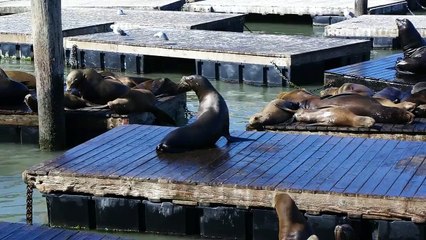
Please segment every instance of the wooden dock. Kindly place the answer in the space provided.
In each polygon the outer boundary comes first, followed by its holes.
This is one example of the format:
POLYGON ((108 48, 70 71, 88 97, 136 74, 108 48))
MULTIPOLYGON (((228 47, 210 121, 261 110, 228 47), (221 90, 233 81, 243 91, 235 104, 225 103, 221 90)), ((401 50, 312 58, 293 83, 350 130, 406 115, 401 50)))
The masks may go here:
POLYGON ((71 230, 67 230, 59 228, 50 228, 43 226, 28 225, 20 223, 16 223, 0 222, 0 239, 41 239, 45 240, 62 239, 82 239, 100 240, 102 239, 107 240, 111 240, 126 239, 110 234, 97 233, 71 230))
MULTIPOLYGON (((309 15, 313 16, 320 15, 338 15, 343 16, 343 12, 347 10, 354 12, 354 0, 341 0, 337 1, 319 0, 312 1, 300 0, 266 0, 260 2, 256 0, 236 0, 232 1, 226 0, 206 0, 191 3, 187 3, 183 6, 183 10, 188 11, 211 12, 242 13, 246 14, 251 13, 266 15, 264 14, 276 14, 283 15, 287 14, 298 15, 309 15)), ((406 1, 394 0, 370 0, 368 2, 369 14, 388 14, 396 12, 406 11, 406 1)))
MULTIPOLYGON (((89 8, 102 8, 127 9, 150 10, 180 10, 185 1, 186 0, 118 0, 112 0, 104 2, 101 5, 100 2, 96 0, 61 0, 62 8, 82 8, 80 7, 89 8)), ((0 1, 0 14, 11 14, 18 13, 27 12, 31 10, 31 0, 10 0, 6 1, 0 1)))
POLYGON ((399 42, 397 38, 398 34, 398 29, 394 19, 401 19, 406 18, 410 20, 422 36, 426 39, 426 16, 422 15, 413 16, 411 15, 364 15, 359 17, 333 24, 325 27, 324 35, 328 37, 337 37, 357 39, 373 39, 373 48, 395 48, 399 47, 399 42))
POLYGON ((422 76, 410 78, 402 78, 396 75, 395 65, 398 58, 402 58, 404 54, 400 53, 381 58, 332 69, 325 71, 324 76, 324 84, 328 86, 334 86, 339 87, 344 83, 357 83, 365 85, 374 90, 379 91, 388 86, 393 86, 405 90, 409 90, 417 82, 422 80, 422 76))
POLYGON ((91 55, 92 60, 87 61, 83 58, 80 62, 89 62, 91 67, 105 66, 110 62, 116 62, 118 70, 124 66, 124 61, 129 56, 133 59, 132 63, 139 62, 136 69, 129 67, 125 70, 136 72, 148 72, 151 70, 144 67, 149 57, 168 59, 183 59, 196 60, 197 64, 190 62, 191 66, 197 66, 196 72, 209 78, 234 82, 243 82, 256 85, 281 86, 287 84, 273 67, 271 62, 275 63, 282 72, 294 82, 299 83, 318 83, 323 81, 323 70, 369 59, 371 46, 370 41, 310 37, 244 33, 170 29, 145 28, 128 31, 128 36, 121 36, 111 33, 103 33, 67 38, 65 47, 70 48, 75 45, 82 51, 91 55), (159 31, 166 33, 169 38, 169 42, 152 36, 159 31), (112 58, 108 58, 107 54, 112 54, 112 58))
POLYGON ((325 135, 344 136, 359 137, 383 139, 405 140, 414 141, 426 141, 426 119, 422 118, 417 118, 410 124, 390 124, 376 123, 372 128, 356 127, 321 126, 315 126, 304 123, 298 122, 290 124, 265 125, 264 128, 258 130, 279 131, 295 134, 316 134, 325 135))
MULTIPOLYGON (((125 10, 125 15, 117 15, 117 9, 84 8, 75 8, 71 9, 62 9, 62 22, 63 36, 66 37, 103 32, 112 32, 111 25, 115 24, 125 30, 130 29, 136 29, 145 26, 154 26, 158 28, 201 29, 206 30, 235 31, 242 32, 243 28, 244 16, 240 14, 210 14, 171 11, 155 11, 125 10)), ((32 42, 31 31, 31 12, 16 14, 0 17, 0 42, 2 51, 0 56, 15 56, 19 58, 31 56, 32 54, 31 46, 32 42)))
POLYGON ((220 204, 228 206, 264 207, 271 208, 274 196, 279 192, 288 192, 301 210, 316 213, 324 212, 354 216, 367 219, 406 219, 419 223, 426 223, 426 176, 425 172, 426 142, 375 139, 249 131, 232 131, 232 135, 253 140, 226 144, 224 137, 217 142, 217 148, 206 149, 177 154, 157 154, 155 148, 162 138, 174 128, 155 126, 128 125, 115 128, 87 142, 69 150, 57 158, 36 165, 22 173, 26 183, 44 193, 53 193, 76 194, 92 196, 110 196, 184 202, 188 204, 220 204))

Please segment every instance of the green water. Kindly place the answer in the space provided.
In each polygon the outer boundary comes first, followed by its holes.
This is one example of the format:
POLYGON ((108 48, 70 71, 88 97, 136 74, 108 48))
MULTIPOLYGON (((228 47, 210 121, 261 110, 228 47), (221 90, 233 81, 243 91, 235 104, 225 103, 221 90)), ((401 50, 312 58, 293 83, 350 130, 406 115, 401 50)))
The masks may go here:
MULTIPOLYGON (((52 158, 62 153, 50 153, 40 152, 36 145, 11 143, 4 143, 0 142, 0 221, 17 222, 25 222, 25 185, 20 177, 23 170, 44 160, 52 158)), ((290 90, 282 87, 271 88, 257 87, 240 84, 232 84, 214 80, 213 84, 224 97, 230 110, 231 130, 244 130, 249 117, 260 110, 280 92, 290 90)), ((323 29, 312 27, 311 25, 272 23, 248 23, 247 28, 256 33, 292 34, 322 37, 323 29)), ((47 217, 46 204, 44 198, 36 191, 34 191, 34 222, 40 224, 47 224, 47 217)), ((1 60, 0 65, 3 69, 10 70, 17 70, 33 72, 34 68, 32 62, 11 60, 1 60)), ((194 239, 186 237, 160 236, 141 234, 137 235, 126 235, 129 237, 136 237, 145 239, 158 240, 162 239, 166 240, 177 239, 194 239)), ((198 105, 198 101, 195 93, 189 92, 187 104, 189 110, 196 112, 198 105)), ((180 80, 182 74, 161 73, 163 74, 154 74, 146 75, 149 77, 167 77, 176 81, 180 80)), ((372 51, 372 58, 376 58, 393 53, 389 51, 372 51)), ((319 86, 310 86, 311 89, 319 86)))

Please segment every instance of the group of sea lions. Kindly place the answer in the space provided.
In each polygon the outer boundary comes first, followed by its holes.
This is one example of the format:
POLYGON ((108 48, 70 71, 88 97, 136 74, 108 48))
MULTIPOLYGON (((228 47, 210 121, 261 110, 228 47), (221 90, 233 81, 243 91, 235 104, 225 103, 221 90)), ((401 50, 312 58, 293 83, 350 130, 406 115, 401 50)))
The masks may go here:
POLYGON ((412 91, 403 91, 394 87, 387 87, 375 93, 374 91, 364 85, 352 83, 346 83, 338 88, 330 88, 321 92, 321 95, 315 95, 303 89, 299 89, 279 94, 277 98, 268 103, 262 111, 253 115, 249 120, 248 128, 256 129, 260 129, 267 125, 272 125, 297 121, 315 125, 336 126, 363 127, 371 127, 376 123, 384 123, 405 124, 412 123, 415 117, 425 117, 425 113, 426 95, 425 82, 420 82, 413 86, 412 91))

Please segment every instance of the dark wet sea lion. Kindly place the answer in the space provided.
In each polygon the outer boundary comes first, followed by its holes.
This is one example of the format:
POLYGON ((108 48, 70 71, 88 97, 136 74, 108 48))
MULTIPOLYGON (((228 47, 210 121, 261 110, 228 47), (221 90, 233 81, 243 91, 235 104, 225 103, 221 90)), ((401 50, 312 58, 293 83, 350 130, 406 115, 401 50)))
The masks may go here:
POLYGON ((190 75, 192 76, 183 77, 180 83, 181 89, 193 90, 196 94, 199 100, 198 117, 194 122, 174 130, 165 136, 157 147, 157 151, 162 152, 179 152, 196 149, 213 147, 219 138, 223 135, 229 142, 238 139, 231 136, 229 132, 229 113, 227 105, 223 98, 210 82, 209 80, 202 76, 196 75, 190 75))
POLYGON ((27 94, 29 94, 29 90, 28 87, 21 83, 10 79, 6 73, 1 69, 0 70, 0 106, 12 106, 19 105, 24 103, 24 99, 27 94))
POLYGON ((274 199, 274 207, 275 207, 279 222, 279 240, 294 240, 318 239, 314 234, 312 228, 308 223, 305 218, 300 212, 292 198, 288 194, 284 193, 277 193, 274 199))
POLYGON ((311 123, 316 125, 335 126, 363 127, 372 127, 376 121, 372 118, 367 116, 359 116, 353 113, 347 109, 342 107, 324 107, 326 108, 312 109, 299 109, 294 115, 295 119, 300 122, 311 123))
POLYGON ((163 123, 170 125, 176 125, 176 122, 166 113, 160 109, 155 105, 156 99, 154 95, 150 91, 142 89, 131 89, 127 95, 121 97, 107 103, 108 107, 113 110, 119 114, 125 114, 143 112, 149 112, 153 113, 156 118, 157 118, 158 122, 163 123))
POLYGON ((81 94, 82 98, 96 104, 104 105, 108 102, 121 97, 125 95, 130 91, 129 87, 115 80, 103 78, 101 74, 92 69, 85 69, 83 70, 74 70, 69 73, 66 81, 67 87, 67 91, 76 88, 81 94))
POLYGON ((302 107, 311 109, 329 107, 336 107, 336 106, 345 108, 354 113, 355 115, 372 117, 377 123, 393 123, 398 124, 410 123, 413 121, 414 115, 406 110, 394 107, 387 107, 382 105, 375 99, 371 97, 354 94, 341 94, 322 99, 320 101, 308 103, 302 103, 302 107))
POLYGON ((396 63, 396 67, 397 73, 403 76, 404 74, 408 75, 417 74, 426 74, 426 44, 420 34, 413 25, 408 19, 396 19, 396 23, 398 28, 398 37, 402 48, 404 53, 404 58, 396 63))
POLYGON ((326 96, 335 95, 343 93, 354 93, 365 96, 372 96, 374 93, 374 91, 367 87, 361 84, 351 83, 344 83, 341 87, 337 88, 332 88, 321 91, 320 95, 321 97, 326 96))
POLYGON ((298 106, 297 104, 280 99, 274 99, 265 106, 262 111, 253 115, 249 120, 249 128, 256 129, 260 129, 264 126, 269 125, 273 125, 281 123, 287 122, 293 119, 293 115, 298 106))
POLYGON ((29 73, 21 71, 9 70, 11 71, 5 71, 5 72, 10 79, 14 80, 23 84, 29 88, 30 89, 35 89, 36 87, 36 80, 35 76, 29 73))

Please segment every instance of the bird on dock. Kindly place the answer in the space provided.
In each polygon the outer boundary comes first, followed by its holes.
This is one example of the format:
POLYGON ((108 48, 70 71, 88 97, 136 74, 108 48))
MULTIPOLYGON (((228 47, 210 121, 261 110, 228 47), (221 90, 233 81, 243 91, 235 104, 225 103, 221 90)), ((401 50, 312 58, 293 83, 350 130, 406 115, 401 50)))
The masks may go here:
POLYGON ((125 36, 127 36, 127 33, 118 26, 114 24, 113 24, 109 27, 114 31, 112 32, 118 35, 125 36))
POLYGON ((123 10, 124 9, 118 9, 117 11, 117 15, 126 15, 123 10))
POLYGON ((294 201, 287 193, 278 193, 274 199, 274 206, 276 210, 278 216, 279 224, 279 240, 318 240, 318 236, 314 235, 313 231, 311 227, 305 218, 299 210, 294 201))
POLYGON ((355 14, 347 9, 344 9, 343 14, 346 19, 349 19, 357 17, 355 15, 355 14))
POLYGON ((157 37, 166 41, 170 40, 169 39, 165 32, 160 31, 160 32, 155 33, 154 36, 155 37, 157 37))

